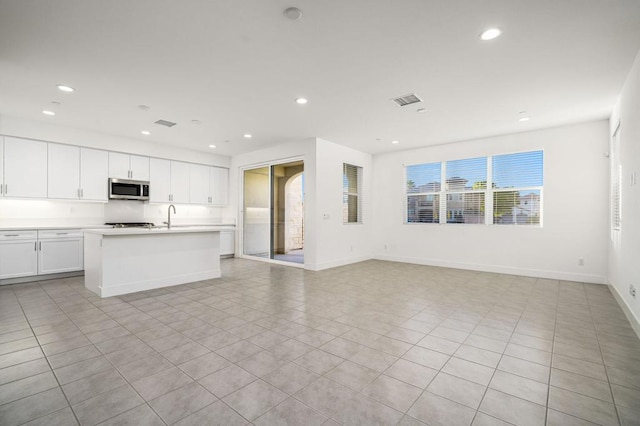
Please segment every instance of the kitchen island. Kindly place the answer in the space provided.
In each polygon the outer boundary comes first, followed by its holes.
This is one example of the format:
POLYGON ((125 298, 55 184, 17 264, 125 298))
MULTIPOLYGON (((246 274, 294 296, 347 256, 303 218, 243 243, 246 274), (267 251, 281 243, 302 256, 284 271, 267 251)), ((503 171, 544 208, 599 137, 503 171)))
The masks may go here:
POLYGON ((198 227, 148 228, 104 229, 92 229, 84 231, 84 253, 85 287, 101 297, 108 297, 220 277, 220 231, 228 228, 217 226, 202 226, 198 227))

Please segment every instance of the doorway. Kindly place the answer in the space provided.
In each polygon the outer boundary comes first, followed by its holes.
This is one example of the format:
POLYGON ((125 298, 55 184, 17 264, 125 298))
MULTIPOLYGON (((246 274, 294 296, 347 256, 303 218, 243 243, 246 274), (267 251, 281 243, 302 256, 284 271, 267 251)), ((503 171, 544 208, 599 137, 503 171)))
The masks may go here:
POLYGON ((303 265, 304 261, 304 163, 301 159, 284 163, 271 164, 243 170, 243 255, 272 261, 293 263, 303 265))

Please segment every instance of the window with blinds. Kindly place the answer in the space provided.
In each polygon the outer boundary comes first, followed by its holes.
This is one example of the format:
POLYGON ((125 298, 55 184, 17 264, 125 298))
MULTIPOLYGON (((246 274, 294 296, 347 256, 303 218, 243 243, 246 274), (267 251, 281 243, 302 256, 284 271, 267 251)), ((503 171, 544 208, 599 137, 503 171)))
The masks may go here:
POLYGON ((439 223, 440 211, 441 171, 442 167, 440 162, 409 166, 406 169, 407 194, 406 217, 406 221, 410 223, 439 223))
POLYGON ((472 158, 445 162, 446 174, 446 203, 445 207, 447 223, 485 224, 485 192, 487 184, 487 157, 480 157, 478 158, 472 158))
POLYGON ((362 167, 343 163, 343 223, 347 224, 352 223, 362 223, 362 167))
POLYGON ((543 151, 538 151, 492 156, 492 164, 493 224, 530 225, 541 225, 543 177, 543 151))
POLYGON ((519 153, 406 166, 406 223, 493 224, 540 225, 542 216, 543 170, 543 150, 519 153))

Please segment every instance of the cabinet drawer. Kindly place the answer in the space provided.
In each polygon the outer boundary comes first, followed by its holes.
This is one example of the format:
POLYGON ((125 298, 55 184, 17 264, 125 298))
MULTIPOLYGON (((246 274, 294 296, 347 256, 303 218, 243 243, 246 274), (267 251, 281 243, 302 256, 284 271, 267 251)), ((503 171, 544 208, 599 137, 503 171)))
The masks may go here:
POLYGON ((42 230, 38 231, 38 239, 44 239, 75 238, 83 238, 83 231, 78 229, 60 229, 56 230, 42 230))
POLYGON ((35 240, 37 237, 37 231, 16 231, 7 230, 3 231, 0 231, 0 241, 28 240, 35 240))

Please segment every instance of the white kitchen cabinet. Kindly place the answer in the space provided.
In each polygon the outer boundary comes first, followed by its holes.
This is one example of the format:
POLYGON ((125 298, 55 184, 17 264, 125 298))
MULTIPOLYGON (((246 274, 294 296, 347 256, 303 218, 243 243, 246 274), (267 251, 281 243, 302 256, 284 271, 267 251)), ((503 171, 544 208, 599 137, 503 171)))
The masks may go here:
POLYGON ((48 198, 69 199, 80 199, 80 148, 76 146, 65 145, 50 143, 48 145, 48 198))
POLYGON ((85 200, 102 201, 108 201, 108 166, 109 162, 108 157, 108 152, 89 148, 80 148, 80 179, 81 199, 85 200))
POLYGON ((47 143, 25 139, 10 137, 6 136, 4 139, 3 167, 4 185, 3 196, 8 197, 33 198, 47 198, 47 143))
POLYGON ((149 157, 126 154, 114 152, 109 152, 109 178, 115 178, 148 181, 150 176, 150 162, 149 157))
POLYGON ((190 171, 190 203, 195 204, 203 204, 221 206, 227 204, 228 169, 196 164, 191 164, 189 169, 190 171))
POLYGON ((230 256, 234 255, 235 251, 235 230, 224 230, 220 232, 220 256, 230 256))
POLYGON ((77 230, 44 230, 38 231, 38 275, 66 272, 83 270, 83 231, 77 230))
POLYGON ((165 203, 171 201, 171 161, 169 160, 154 158, 150 158, 150 202, 155 203, 165 203))
POLYGON ((97 201, 108 201, 107 189, 108 173, 108 153, 104 151, 74 146, 50 143, 48 149, 48 198, 69 199, 79 199, 97 201))
POLYGON ((210 186, 209 203, 212 205, 223 206, 228 204, 228 176, 229 170, 225 168, 215 167, 210 167, 210 186))
POLYGON ((0 135, 0 197, 4 196, 4 137, 0 135))
POLYGON ((37 275, 38 260, 37 243, 37 231, 0 231, 0 279, 14 278, 37 275))
POLYGON ((189 203, 190 182, 189 177, 189 164, 187 163, 176 161, 171 161, 171 201, 177 203, 189 203))
POLYGON ((209 204, 210 196, 210 166, 195 164, 189 164, 190 184, 190 203, 195 204, 209 204))
POLYGON ((150 202, 161 203, 189 203, 190 195, 190 175, 189 164, 183 162, 152 158, 150 162, 150 202))

